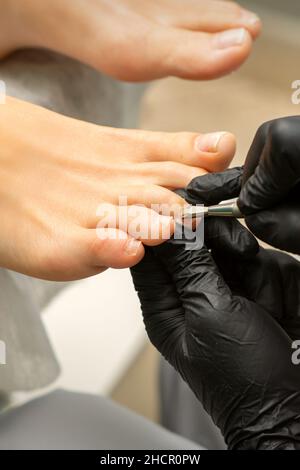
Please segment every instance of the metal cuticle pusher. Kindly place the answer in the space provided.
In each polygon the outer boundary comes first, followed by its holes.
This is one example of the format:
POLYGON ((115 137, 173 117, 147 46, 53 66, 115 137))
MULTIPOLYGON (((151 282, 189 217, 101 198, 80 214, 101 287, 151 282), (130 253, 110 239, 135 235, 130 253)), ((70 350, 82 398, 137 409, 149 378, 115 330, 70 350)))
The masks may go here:
POLYGON ((222 204, 207 207, 199 205, 200 206, 190 206, 184 209, 182 216, 182 219, 185 220, 196 219, 202 217, 230 217, 239 219, 243 219, 244 217, 239 208, 237 204, 237 200, 232 201, 225 203, 220 203, 222 204))

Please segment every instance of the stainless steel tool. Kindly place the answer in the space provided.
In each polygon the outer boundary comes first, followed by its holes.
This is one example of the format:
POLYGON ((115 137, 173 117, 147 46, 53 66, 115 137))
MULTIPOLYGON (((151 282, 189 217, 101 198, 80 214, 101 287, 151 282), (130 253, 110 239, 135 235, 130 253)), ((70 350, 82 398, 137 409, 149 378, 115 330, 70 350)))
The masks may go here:
POLYGON ((190 206, 184 209, 182 216, 182 220, 187 220, 194 219, 202 217, 230 217, 234 218, 243 219, 244 217, 237 205, 237 200, 231 201, 226 203, 222 203, 218 205, 208 207, 200 206, 190 206))

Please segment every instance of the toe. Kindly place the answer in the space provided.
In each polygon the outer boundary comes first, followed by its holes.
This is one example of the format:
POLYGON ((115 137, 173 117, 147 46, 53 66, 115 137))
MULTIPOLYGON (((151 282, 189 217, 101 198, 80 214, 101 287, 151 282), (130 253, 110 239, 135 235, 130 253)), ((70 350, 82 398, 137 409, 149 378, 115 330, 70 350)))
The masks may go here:
POLYGON ((246 28, 254 39, 260 34, 262 26, 260 18, 253 12, 245 9, 236 3, 231 1, 227 1, 211 0, 210 2, 204 1, 186 0, 183 9, 181 1, 177 1, 172 0, 172 5, 168 17, 169 23, 176 27, 184 28, 193 30, 213 33, 223 31, 227 29, 238 28, 246 28))
MULTIPOLYGON (((166 164, 160 168, 165 175, 167 171, 171 182, 180 180, 180 174, 183 178, 185 174, 189 176, 197 172, 200 176, 199 169, 210 172, 222 171, 228 167, 234 156, 236 148, 236 142, 235 138, 231 133, 225 132, 216 132, 207 134, 183 133, 152 133, 151 143, 148 138, 148 163, 151 162, 151 165, 143 164, 150 176, 161 175, 158 168, 152 162, 165 162, 166 164), (184 165, 190 166, 194 168, 184 168, 184 165)), ((174 182, 168 186, 174 187, 174 182)), ((165 184, 160 182, 159 184, 165 184)))
POLYGON ((245 61, 251 53, 253 43, 253 39, 247 30, 243 28, 233 29, 212 34, 202 32, 186 31, 179 29, 170 28, 162 30, 160 34, 156 36, 155 40, 159 43, 155 49, 157 52, 157 59, 156 61, 157 69, 161 71, 161 75, 172 75, 187 79, 206 80, 221 77, 239 68, 245 61))

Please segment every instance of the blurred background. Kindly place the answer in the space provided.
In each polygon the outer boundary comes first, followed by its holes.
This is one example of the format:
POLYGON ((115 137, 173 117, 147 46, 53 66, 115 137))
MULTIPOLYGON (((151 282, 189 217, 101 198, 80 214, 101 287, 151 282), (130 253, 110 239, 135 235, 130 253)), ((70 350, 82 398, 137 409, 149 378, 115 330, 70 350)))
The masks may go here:
MULTIPOLYGON (((226 130, 233 132, 238 138, 238 148, 234 164, 242 164, 255 133, 260 124, 267 120, 286 115, 300 114, 300 107, 292 104, 292 82, 300 78, 299 55, 300 48, 299 39, 300 4, 294 0, 261 0, 257 3, 243 0, 239 3, 259 13, 264 21, 264 33, 257 43, 252 57, 242 69, 228 77, 211 82, 189 82, 176 79, 168 79, 156 82, 147 89, 141 108, 140 126, 145 129, 165 131, 185 131, 208 132, 226 130)), ((100 276, 74 284, 51 303, 46 311, 45 322, 63 369, 59 384, 69 389, 100 394, 108 396, 154 421, 159 421, 159 396, 157 387, 158 355, 149 344, 145 335, 138 303, 127 271, 109 271, 100 276)))

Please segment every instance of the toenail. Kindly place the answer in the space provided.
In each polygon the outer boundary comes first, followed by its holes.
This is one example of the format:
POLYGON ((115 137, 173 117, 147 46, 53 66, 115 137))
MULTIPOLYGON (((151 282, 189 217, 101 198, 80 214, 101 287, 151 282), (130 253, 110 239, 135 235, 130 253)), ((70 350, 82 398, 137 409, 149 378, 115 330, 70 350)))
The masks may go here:
POLYGON ((218 152, 219 145, 222 138, 226 133, 227 132, 221 132, 217 133, 212 133, 203 135, 198 137, 195 142, 195 147, 197 151, 210 153, 214 153, 218 152))
POLYGON ((139 241, 133 238, 130 238, 126 243, 125 248, 125 252, 130 256, 134 256, 137 254, 142 243, 139 241))
POLYGON ((241 20, 244 23, 246 23, 250 25, 255 25, 260 23, 261 21, 259 17, 255 14, 247 11, 243 11, 242 13, 241 20))
POLYGON ((247 33, 245 29, 233 29, 217 34, 215 37, 213 41, 214 43, 214 47, 218 49, 224 49, 236 46, 240 46, 241 45, 245 42, 247 35, 247 33))

